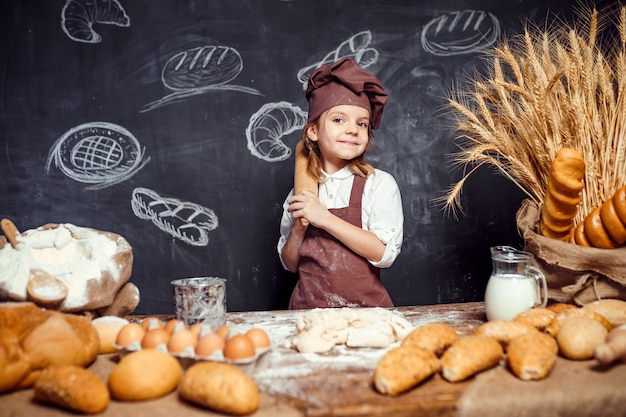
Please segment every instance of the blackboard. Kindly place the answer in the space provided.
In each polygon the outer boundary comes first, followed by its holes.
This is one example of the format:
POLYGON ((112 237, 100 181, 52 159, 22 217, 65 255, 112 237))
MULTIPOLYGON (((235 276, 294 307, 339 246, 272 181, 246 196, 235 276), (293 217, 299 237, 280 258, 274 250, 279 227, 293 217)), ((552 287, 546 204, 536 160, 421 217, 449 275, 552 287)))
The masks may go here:
POLYGON ((521 32, 525 18, 537 22, 568 14, 570 1, 520 0, 513 2, 497 0, 416 1, 412 0, 99 0, 19 0, 2 2, 0 58, 0 217, 11 218, 22 231, 48 223, 67 223, 114 232, 124 236, 133 247, 134 261, 131 280, 139 287, 142 299, 136 314, 171 313, 171 279, 195 276, 219 276, 227 279, 228 310, 285 309, 297 277, 283 269, 275 251, 283 200, 292 186, 293 150, 307 109, 302 81, 315 65, 349 54, 381 79, 390 96, 369 162, 394 175, 402 191, 405 222, 403 251, 394 265, 381 274, 396 306, 482 300, 491 265, 488 247, 499 244, 522 245, 513 217, 525 195, 509 181, 485 167, 468 180, 462 198, 464 212, 457 221, 432 202, 462 175, 449 167, 449 154, 455 151, 454 133, 441 111, 447 90, 483 65, 481 52, 498 38, 521 32), (195 71, 203 60, 218 70, 211 72, 195 71), (477 42, 470 30, 483 31, 477 42))

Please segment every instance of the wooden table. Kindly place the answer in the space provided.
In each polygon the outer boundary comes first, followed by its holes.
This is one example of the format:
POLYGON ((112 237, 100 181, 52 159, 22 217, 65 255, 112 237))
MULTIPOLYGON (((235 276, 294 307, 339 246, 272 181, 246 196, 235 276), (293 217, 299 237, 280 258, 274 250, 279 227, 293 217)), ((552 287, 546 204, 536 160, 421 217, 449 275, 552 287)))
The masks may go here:
MULTIPOLYGON (((560 358, 550 376, 544 381, 519 381, 502 365, 461 383, 450 383, 436 375, 405 394, 393 398, 376 393, 372 385, 373 370, 385 349, 352 349, 341 346, 326 354, 301 354, 289 347, 295 331, 295 322, 302 311, 228 312, 228 323, 233 331, 243 331, 252 326, 259 326, 267 331, 273 341, 273 348, 253 375, 262 393, 261 406, 254 416, 335 416, 356 417, 377 416, 392 417, 415 416, 475 416, 495 415, 544 416, 549 415, 570 416, 626 415, 626 365, 616 365, 600 369, 593 361, 574 362, 560 358), (622 410, 616 414, 605 414, 602 410, 622 410)), ((483 302, 426 306, 400 307, 395 309, 416 326, 431 322, 442 322, 454 327, 461 336, 468 335, 485 320, 483 302)), ((112 402, 102 416, 130 416, 139 417, 220 415, 182 402, 174 393, 160 399, 136 403, 112 402)), ((32 402, 32 390, 25 390, 0 396, 0 415, 13 417, 34 415, 67 416, 73 414, 32 402)), ((116 354, 100 356, 90 368, 106 379, 115 365, 116 354)))

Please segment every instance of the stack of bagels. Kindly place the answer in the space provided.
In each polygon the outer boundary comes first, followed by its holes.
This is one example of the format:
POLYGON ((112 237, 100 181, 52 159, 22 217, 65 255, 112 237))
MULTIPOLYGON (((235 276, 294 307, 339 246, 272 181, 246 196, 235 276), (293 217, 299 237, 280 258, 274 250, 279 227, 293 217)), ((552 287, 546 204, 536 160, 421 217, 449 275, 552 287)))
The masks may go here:
POLYGON ((607 199, 600 207, 596 207, 581 221, 575 224, 575 219, 581 199, 581 192, 584 188, 585 166, 584 158, 577 150, 570 148, 562 148, 556 155, 552 163, 546 192, 542 208, 539 228, 542 235, 546 237, 562 240, 582 246, 609 249, 621 247, 626 243, 626 184, 618 189, 611 198, 607 199))

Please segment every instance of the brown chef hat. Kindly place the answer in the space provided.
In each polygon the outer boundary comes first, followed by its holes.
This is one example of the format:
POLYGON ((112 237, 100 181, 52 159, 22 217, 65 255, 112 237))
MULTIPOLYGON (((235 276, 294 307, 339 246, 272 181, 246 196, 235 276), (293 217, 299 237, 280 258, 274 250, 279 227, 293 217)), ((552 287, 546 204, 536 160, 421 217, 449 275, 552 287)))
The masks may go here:
POLYGON ((387 100, 387 96, 380 81, 375 76, 361 68, 356 62, 349 58, 345 58, 335 62, 319 67, 310 76, 306 93, 306 97, 309 103, 308 121, 314 121, 325 111, 335 106, 347 104, 362 107, 370 111, 370 122, 372 129, 378 129, 382 116, 383 108, 387 100))

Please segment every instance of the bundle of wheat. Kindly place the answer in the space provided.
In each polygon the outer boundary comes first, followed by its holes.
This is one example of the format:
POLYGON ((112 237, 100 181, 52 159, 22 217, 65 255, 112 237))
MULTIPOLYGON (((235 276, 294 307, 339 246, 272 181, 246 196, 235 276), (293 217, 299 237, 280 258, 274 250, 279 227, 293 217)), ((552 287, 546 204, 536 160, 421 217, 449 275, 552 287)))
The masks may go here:
POLYGON ((537 205, 543 204, 552 161, 559 150, 566 147, 578 150, 585 160, 585 184, 574 223, 580 223, 590 212, 612 196, 626 181, 626 6, 617 3, 599 10, 595 7, 580 5, 575 9, 576 25, 558 21, 542 29, 529 23, 521 35, 500 41, 488 54, 486 75, 477 75, 465 88, 450 91, 449 108, 459 134, 459 150, 454 156, 454 163, 464 169, 462 179, 450 189, 441 201, 446 209, 456 216, 461 207, 460 196, 465 181, 480 166, 491 165, 513 181, 537 205))

